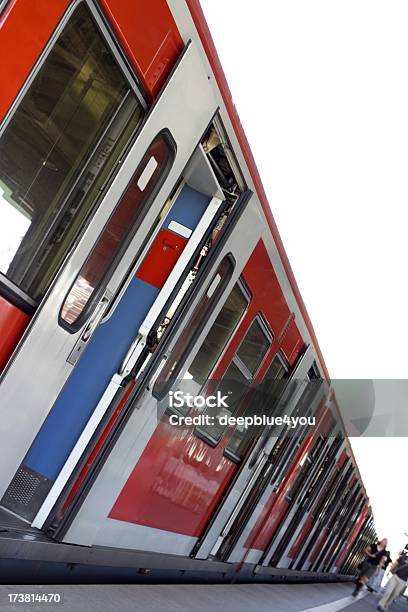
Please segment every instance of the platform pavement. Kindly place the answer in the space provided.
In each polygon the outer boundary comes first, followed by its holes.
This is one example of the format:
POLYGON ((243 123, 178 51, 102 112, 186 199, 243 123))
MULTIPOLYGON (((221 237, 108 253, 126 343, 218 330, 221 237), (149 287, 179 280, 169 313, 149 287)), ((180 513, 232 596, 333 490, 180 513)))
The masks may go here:
MULTIPOLYGON (((58 612, 152 612, 214 612, 218 610, 225 612, 333 612, 344 609, 348 612, 375 612, 379 597, 367 594, 355 601, 350 595, 351 584, 328 584, 300 585, 241 584, 229 585, 90 585, 38 586, 14 586, 0 585, 0 611, 5 612, 39 611, 58 612), (29 603, 9 603, 9 595, 16 593, 59 593, 63 602, 59 604, 29 603)), ((408 602, 403 602, 390 608, 390 612, 408 612, 408 602)))

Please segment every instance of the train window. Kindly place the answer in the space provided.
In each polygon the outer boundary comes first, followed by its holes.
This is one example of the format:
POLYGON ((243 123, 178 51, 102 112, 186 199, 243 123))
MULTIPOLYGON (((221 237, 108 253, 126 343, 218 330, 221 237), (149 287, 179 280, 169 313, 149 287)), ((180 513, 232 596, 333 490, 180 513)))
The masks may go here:
POLYGON ((61 323, 71 331, 75 331, 80 326, 87 309, 94 301, 94 295, 111 268, 119 254, 125 249, 152 196, 157 190, 165 178, 174 158, 174 146, 167 132, 162 132, 155 139, 148 149, 121 198, 117 206, 95 244, 89 256, 68 294, 61 309, 61 323), (146 181, 146 174, 147 169, 150 177, 146 181))
POLYGON ((249 382, 237 365, 232 361, 224 376, 220 381, 217 388, 221 395, 228 397, 228 407, 222 406, 208 407, 205 412, 209 417, 214 419, 213 424, 201 427, 197 427, 195 433, 206 441, 215 444, 219 441, 223 433, 228 426, 226 420, 237 411, 249 388, 249 382))
POLYGON ((254 375, 263 359, 270 345, 271 341, 269 334, 259 318, 256 318, 252 323, 245 337, 238 350, 236 355, 252 375, 254 375))
MULTIPOLYGON (((243 416, 247 417, 257 415, 270 415, 274 413, 277 408, 278 402, 284 391, 287 386, 288 375, 288 368, 283 359, 280 355, 276 355, 271 364, 263 380, 245 410, 243 416)), ((242 425, 237 425, 225 449, 225 454, 236 461, 241 461, 245 456, 253 441, 257 439, 262 428, 260 425, 253 425, 246 428, 242 425)))
MULTIPOLYGON (((203 427, 197 427, 196 432, 198 436, 203 438, 211 444, 216 444, 228 426, 228 421, 222 417, 234 415, 242 405, 242 401, 250 387, 253 377, 253 373, 247 365, 252 365, 255 372, 271 344, 271 336, 258 315, 251 324, 232 360, 232 362, 217 385, 215 390, 220 392, 222 396, 229 396, 228 407, 220 406, 206 410, 206 414, 213 418, 213 423, 203 427), (256 346, 261 355, 258 359, 258 365, 253 357, 256 346), (239 358, 240 351, 246 362, 239 358)), ((211 394, 214 389, 210 388, 211 394)))
POLYGON ((210 374, 217 362, 223 350, 247 308, 249 301, 248 295, 240 282, 235 285, 194 359, 188 370, 187 376, 191 378, 201 387, 207 380, 210 374))
POLYGON ((170 389, 179 375, 183 364, 187 356, 194 346, 195 340, 202 330, 211 310, 218 301, 220 296, 231 278, 235 264, 233 257, 229 254, 223 259, 211 281, 207 290, 204 294, 195 308, 192 315, 186 324, 175 346, 172 348, 170 356, 155 383, 153 390, 153 395, 158 399, 163 399, 170 389))
POLYGON ((133 92, 85 4, 81 3, 74 11, 36 74, 0 137, 0 273, 31 298, 38 301, 44 294, 56 272, 88 218, 105 184, 131 136, 140 124, 145 113, 144 106, 133 92))

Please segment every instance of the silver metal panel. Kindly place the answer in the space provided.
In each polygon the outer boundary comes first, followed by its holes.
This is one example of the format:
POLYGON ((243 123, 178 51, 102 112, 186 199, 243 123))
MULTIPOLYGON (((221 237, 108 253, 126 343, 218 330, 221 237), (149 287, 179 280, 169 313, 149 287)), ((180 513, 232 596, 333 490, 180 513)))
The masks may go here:
POLYGON ((215 111, 217 103, 199 55, 193 44, 190 44, 145 123, 137 139, 76 248, 51 289, 43 306, 36 315, 21 345, 5 375, 0 390, 0 446, 2 450, 2 469, 0 475, 0 497, 2 496, 32 442, 71 371, 72 367, 66 360, 74 345, 86 325, 75 334, 70 334, 58 325, 58 315, 62 301, 100 233, 148 147, 158 132, 165 128, 169 129, 177 145, 177 153, 172 167, 150 210, 146 215, 115 273, 108 283, 108 289, 115 293, 168 196, 178 179, 215 111))
POLYGON ((98 545, 118 548, 131 549, 141 549, 145 551, 184 556, 188 556, 198 538, 162 530, 131 523, 124 523, 124 522, 109 518, 104 523, 103 529, 98 534, 98 545))
MULTIPOLYGON (((262 495, 256 508, 250 517, 244 529, 228 559, 229 562, 239 562, 248 556, 250 550, 252 550, 251 557, 254 562, 258 562, 264 551, 253 549, 249 549, 245 547, 245 543, 248 537, 255 525, 258 519, 263 512, 273 491, 275 484, 275 478, 269 482, 262 495)), ((303 387, 300 386, 286 409, 285 412, 289 417, 296 406, 296 405, 303 391, 303 387)), ((313 350, 309 350, 307 355, 307 359, 301 363, 299 371, 299 380, 300 378, 300 373, 305 374, 309 369, 314 357, 313 350)), ((266 448, 267 452, 271 451, 278 437, 271 437, 268 441, 266 448)))
MULTIPOLYGON (((64 538, 64 542, 68 542, 88 545, 100 543, 110 519, 106 519, 109 513, 156 428, 161 412, 160 405, 147 389, 144 396, 138 403, 138 409, 134 411, 110 454, 78 513, 73 521, 64 538)), ((232 253, 236 260, 236 266, 232 277, 196 342, 194 350, 189 357, 180 375, 187 369, 216 318, 230 290, 237 280, 259 238, 261 220, 254 205, 251 200, 238 223, 236 229, 226 242, 214 263, 214 271, 226 254, 232 253), (246 232, 246 242, 242 242, 242 232, 246 232)), ((196 304, 207 289, 212 279, 212 274, 208 274, 201 291, 190 308, 191 313, 196 304)), ((120 538, 121 528, 127 530, 126 523, 117 522, 116 535, 120 538)), ((144 538, 132 544, 137 548, 144 549, 144 538)), ((180 326, 178 333, 172 342, 176 343, 183 326, 180 326)), ((167 537, 163 535, 163 547, 167 537)), ((158 536, 160 546, 160 529, 158 536)))

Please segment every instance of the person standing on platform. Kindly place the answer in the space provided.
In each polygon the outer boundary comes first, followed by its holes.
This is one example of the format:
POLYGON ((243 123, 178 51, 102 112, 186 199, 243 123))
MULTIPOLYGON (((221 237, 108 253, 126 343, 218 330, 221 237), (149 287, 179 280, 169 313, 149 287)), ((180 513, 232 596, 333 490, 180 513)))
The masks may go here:
POLYGON ((389 541, 385 538, 380 541, 367 546, 365 550, 366 558, 361 567, 360 573, 356 581, 356 586, 352 594, 355 598, 363 586, 367 584, 368 580, 376 573, 377 569, 381 568, 386 559, 386 547, 389 541))
POLYGON ((408 554, 404 551, 397 560, 391 567, 391 573, 393 574, 386 586, 384 595, 379 602, 377 609, 382 612, 388 609, 394 600, 404 592, 407 586, 408 574, 408 554))
POLYGON ((392 561, 389 551, 385 550, 384 552, 386 557, 382 565, 370 579, 367 583, 367 589, 371 592, 381 592, 381 586, 383 578, 388 566, 392 561))

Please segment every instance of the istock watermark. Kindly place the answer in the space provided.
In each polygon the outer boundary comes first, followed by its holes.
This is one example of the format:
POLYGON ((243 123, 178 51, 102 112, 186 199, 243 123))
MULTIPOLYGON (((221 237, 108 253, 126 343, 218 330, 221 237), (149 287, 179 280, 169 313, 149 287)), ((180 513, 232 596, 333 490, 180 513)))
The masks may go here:
POLYGON ((215 408, 229 408, 227 401, 230 394, 223 396, 219 390, 215 395, 202 396, 204 395, 194 395, 190 393, 185 393, 181 390, 173 392, 169 391, 169 408, 180 408, 186 406, 190 408, 202 408, 206 407, 215 408))

